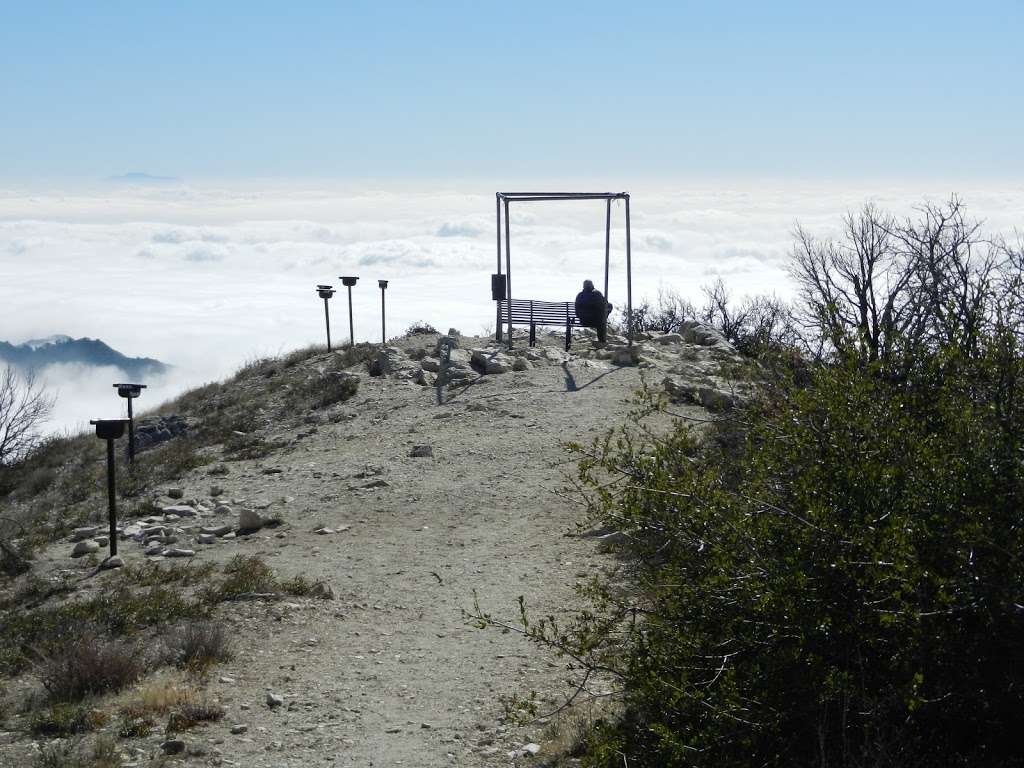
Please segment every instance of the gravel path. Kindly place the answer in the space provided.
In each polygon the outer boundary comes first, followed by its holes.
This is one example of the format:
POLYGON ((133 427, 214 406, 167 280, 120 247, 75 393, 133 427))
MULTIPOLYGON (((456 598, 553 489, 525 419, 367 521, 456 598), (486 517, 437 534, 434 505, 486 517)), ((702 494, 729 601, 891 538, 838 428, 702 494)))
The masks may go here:
MULTIPOLYGON (((331 421, 269 434, 289 443, 263 460, 232 462, 227 476, 212 476, 207 466, 179 480, 185 498, 209 499, 211 485, 219 485, 234 510, 267 501, 284 522, 278 527, 196 548, 198 560, 223 563, 237 553, 260 555, 284 578, 301 574, 330 584, 336 599, 230 603, 217 610, 234 636, 235 659, 214 669, 207 690, 227 708, 226 719, 186 732, 187 762, 199 765, 276 766, 498 766, 545 762, 545 725, 502 725, 502 697, 536 691, 543 710, 554 710, 568 692, 564 664, 540 652, 517 634, 471 628, 463 617, 477 595, 484 610, 514 621, 521 594, 534 614, 559 613, 580 606, 573 587, 612 565, 593 540, 572 535, 581 510, 557 492, 576 468, 561 441, 588 441, 628 417, 630 398, 645 378, 655 384, 685 356, 687 367, 709 362, 697 345, 676 344, 650 349, 641 368, 586 357, 470 379, 466 385, 447 389, 362 374, 359 391, 331 421), (531 741, 542 747, 537 757, 509 757, 531 741), (412 458, 413 446, 430 446, 433 456, 412 458), (283 696, 283 706, 268 707, 268 692, 283 696)), ((137 765, 149 765, 164 734, 137 742, 137 765)), ((60 544, 48 554, 54 568, 67 565, 67 544, 60 544)), ((0 763, 25 753, 23 736, 12 749, 0 746, 0 763)), ((126 560, 143 559, 140 547, 122 546, 126 560)), ((543 338, 555 359, 557 340, 543 338)), ((117 579, 116 570, 100 578, 117 579)))

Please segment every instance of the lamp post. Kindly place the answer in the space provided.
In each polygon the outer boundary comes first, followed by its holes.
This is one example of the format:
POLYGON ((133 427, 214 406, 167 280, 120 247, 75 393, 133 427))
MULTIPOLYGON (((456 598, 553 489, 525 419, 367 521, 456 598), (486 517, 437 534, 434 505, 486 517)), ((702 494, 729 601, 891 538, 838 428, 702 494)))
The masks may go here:
POLYGON ((129 444, 129 449, 128 458, 129 464, 133 464, 135 457, 135 443, 132 400, 140 396, 142 390, 148 386, 143 384, 123 383, 118 383, 113 385, 117 390, 118 395, 127 400, 129 444))
POLYGON ((354 346, 353 314, 352 313, 352 288, 358 281, 358 276, 339 276, 343 284, 348 290, 348 302, 350 326, 350 346, 354 346))
POLYGON ((114 453, 114 441, 123 437, 127 419, 101 419, 89 421, 91 425, 95 425, 97 437, 106 441, 107 447, 107 477, 108 499, 109 529, 109 553, 111 557, 117 555, 117 539, 116 520, 117 520, 114 453))
POLYGON ((382 327, 382 345, 386 343, 386 326, 385 303, 385 291, 388 285, 388 280, 379 279, 378 282, 381 292, 382 327))
POLYGON ((316 289, 319 296, 323 299, 324 303, 325 318, 327 339, 327 345, 328 353, 332 351, 330 331, 330 325, 328 303, 329 299, 334 295, 335 291, 331 285, 318 285, 316 289))

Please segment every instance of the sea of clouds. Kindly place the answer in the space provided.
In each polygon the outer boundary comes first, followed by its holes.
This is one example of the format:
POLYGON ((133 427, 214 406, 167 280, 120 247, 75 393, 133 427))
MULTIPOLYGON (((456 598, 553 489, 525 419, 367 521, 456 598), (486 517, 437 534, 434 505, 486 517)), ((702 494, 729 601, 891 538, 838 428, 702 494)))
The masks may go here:
MULTIPOLYGON (((86 189, 0 189, 0 339, 16 342, 62 333, 99 338, 126 355, 155 357, 174 366, 172 373, 150 383, 144 398, 150 406, 194 385, 222 377, 247 360, 323 340, 323 305, 313 291, 317 283, 340 285, 339 274, 355 274, 362 278, 353 292, 356 341, 380 339, 380 295, 376 279, 387 279, 388 336, 398 335, 416 320, 475 334, 494 327, 489 277, 496 267, 494 186, 474 181, 461 184, 249 184, 108 185, 86 189)), ((701 287, 721 276, 736 296, 760 293, 792 294, 786 269, 795 223, 822 237, 838 233, 844 214, 870 201, 903 215, 925 199, 940 201, 956 191, 991 234, 1024 228, 1024 185, 917 185, 736 182, 630 184, 634 299, 654 298, 663 286, 698 299, 701 287)), ((604 202, 513 203, 511 219, 513 296, 555 300, 571 300, 585 278, 603 281, 604 202)), ((121 376, 114 370, 61 366, 42 372, 60 398, 50 429, 74 430, 96 417, 116 415, 121 405, 109 385, 121 376)), ((625 305, 625 259, 622 203, 613 205, 610 299, 618 308, 625 305)), ((341 292, 331 302, 333 339, 348 340, 346 298, 341 292)))

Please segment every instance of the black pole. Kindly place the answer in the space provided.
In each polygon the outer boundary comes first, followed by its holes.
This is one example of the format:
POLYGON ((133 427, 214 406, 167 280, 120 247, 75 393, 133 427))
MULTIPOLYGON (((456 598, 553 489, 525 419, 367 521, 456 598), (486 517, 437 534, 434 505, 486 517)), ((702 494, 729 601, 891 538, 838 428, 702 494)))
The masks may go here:
POLYGON ((512 323, 512 305, 511 282, 510 255, 510 234, 509 211, 509 202, 507 197, 504 202, 505 230, 506 277, 506 281, 507 287, 506 296, 508 343, 509 350, 513 346, 512 323))
POLYGON ((631 246, 630 223, 630 198, 626 194, 625 199, 626 239, 626 258, 627 280, 627 324, 628 346, 632 347, 634 334, 633 331, 634 319, 632 314, 631 273, 631 246))
POLYGON ((386 343, 386 326, 385 303, 385 287, 381 285, 381 300, 382 322, 382 345, 386 343))
POLYGON ((327 347, 329 353, 332 349, 330 331, 329 311, 328 304, 328 298, 324 298, 325 319, 327 339, 327 347))
POLYGON ((135 458, 135 442, 133 416, 132 397, 127 398, 128 416, 129 444, 129 463, 133 465, 135 458))
MULTIPOLYGON (((496 196, 497 258, 497 274, 501 276, 501 197, 499 192, 496 196)), ((502 340, 501 317, 500 301, 496 301, 496 341, 500 342, 502 340)))
POLYGON ((114 439, 107 439, 107 474, 109 518, 109 552, 111 557, 117 555, 117 532, 116 527, 117 511, 116 506, 115 483, 114 439))
POLYGON ((607 303, 609 299, 608 291, 609 285, 610 253, 610 233, 611 211, 611 199, 608 199, 606 205, 606 230, 605 253, 604 288, 604 298, 607 303))
POLYGON ((348 292, 348 302, 350 326, 350 346, 354 347, 354 328, 353 323, 352 298, 351 285, 347 286, 348 292))

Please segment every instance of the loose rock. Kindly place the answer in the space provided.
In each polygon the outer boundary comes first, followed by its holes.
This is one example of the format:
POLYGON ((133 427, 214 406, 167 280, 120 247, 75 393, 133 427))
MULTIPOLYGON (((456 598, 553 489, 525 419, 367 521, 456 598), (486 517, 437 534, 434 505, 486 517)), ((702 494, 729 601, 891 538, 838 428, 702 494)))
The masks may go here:
POLYGON ((99 551, 100 545, 94 540, 89 539, 77 543, 73 549, 72 554, 73 557, 80 557, 85 555, 94 553, 99 551))
POLYGON ((428 445, 415 445, 410 452, 410 457, 415 457, 419 458, 426 457, 434 457, 432 446, 428 445))
POLYGON ((257 530, 263 527, 266 521, 259 513, 252 509, 242 509, 239 515, 238 529, 243 530, 257 530))

